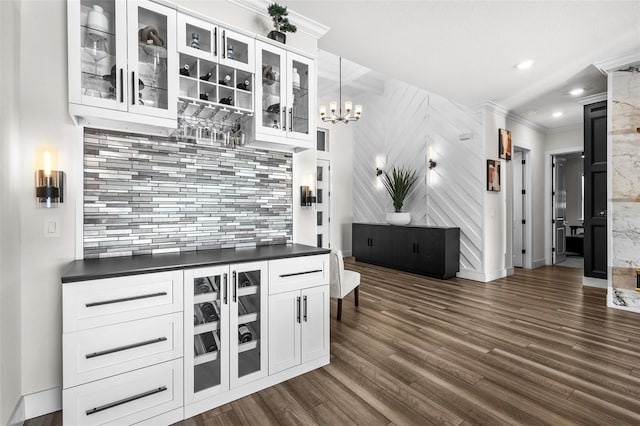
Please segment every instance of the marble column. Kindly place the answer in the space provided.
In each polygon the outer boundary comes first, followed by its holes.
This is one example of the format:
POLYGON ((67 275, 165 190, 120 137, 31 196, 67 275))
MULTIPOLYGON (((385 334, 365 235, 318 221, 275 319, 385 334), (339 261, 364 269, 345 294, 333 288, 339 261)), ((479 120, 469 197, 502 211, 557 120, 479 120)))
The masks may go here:
POLYGON ((636 290, 637 275, 640 271, 640 73, 638 67, 634 66, 614 72, 610 79, 612 92, 610 108, 611 112, 611 151, 610 173, 612 173, 611 206, 611 259, 610 298, 613 306, 640 312, 640 291, 636 290))

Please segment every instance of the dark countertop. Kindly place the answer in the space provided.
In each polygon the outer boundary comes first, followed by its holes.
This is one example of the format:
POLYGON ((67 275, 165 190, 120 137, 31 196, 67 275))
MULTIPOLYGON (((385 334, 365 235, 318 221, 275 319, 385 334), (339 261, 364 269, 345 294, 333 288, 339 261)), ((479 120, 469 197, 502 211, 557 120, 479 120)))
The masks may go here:
POLYGON ((369 223, 361 222, 355 223, 355 222, 351 225, 367 225, 384 226, 388 227, 411 228, 421 228, 444 229, 459 229, 459 227, 451 226, 452 227, 446 226, 438 226, 426 225, 416 224, 398 225, 394 225, 386 223, 369 223))
POLYGON ((97 279, 157 272, 234 263, 257 261, 322 254, 327 254, 331 250, 298 244, 277 245, 232 249, 206 250, 175 253, 166 253, 162 254, 129 256, 95 259, 77 260, 70 263, 65 269, 61 278, 62 283, 67 283, 97 279))

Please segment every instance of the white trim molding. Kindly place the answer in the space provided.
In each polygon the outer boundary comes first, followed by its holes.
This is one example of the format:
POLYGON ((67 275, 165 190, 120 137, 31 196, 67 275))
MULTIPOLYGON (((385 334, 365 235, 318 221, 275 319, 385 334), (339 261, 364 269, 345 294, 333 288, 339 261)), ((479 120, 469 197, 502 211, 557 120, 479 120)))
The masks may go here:
POLYGON ((465 269, 461 269, 456 275, 457 278, 461 278, 475 281, 484 282, 489 282, 497 279, 507 277, 507 270, 503 269, 493 272, 489 273, 479 272, 471 270, 465 269))
POLYGON ((594 63, 595 68, 596 67, 604 74, 614 71, 621 67, 640 61, 640 53, 636 50, 635 50, 625 55, 594 63))
POLYGON ((42 416, 62 409, 62 391, 61 387, 57 387, 46 390, 22 396, 15 409, 13 415, 8 424, 9 425, 21 425, 26 420, 42 416))
POLYGON ((531 269, 535 269, 546 265, 545 260, 543 257, 542 259, 538 259, 533 261, 531 267, 531 269))
POLYGON ((601 288, 607 289, 608 287, 608 283, 607 279, 600 279, 591 277, 583 276, 583 278, 582 285, 585 286, 601 288))
MULTIPOLYGON (((318 39, 325 35, 329 31, 329 27, 300 14, 288 8, 288 16, 290 19, 291 23, 297 26, 299 30, 318 39)), ((270 0, 229 0, 230 2, 253 12, 270 20, 271 19, 267 11, 267 7, 274 2, 270 0)))
POLYGON ((509 112, 506 108, 492 101, 487 101, 482 103, 474 105, 469 108, 476 113, 484 111, 489 111, 506 118, 509 112))
POLYGON ((593 104, 594 103, 607 100, 607 92, 603 92, 601 93, 583 97, 576 100, 576 102, 584 106, 585 105, 593 104))
POLYGON ((550 129, 546 127, 533 122, 513 112, 509 112, 506 116, 506 119, 511 120, 530 128, 531 129, 539 132, 543 134, 549 133, 550 129))

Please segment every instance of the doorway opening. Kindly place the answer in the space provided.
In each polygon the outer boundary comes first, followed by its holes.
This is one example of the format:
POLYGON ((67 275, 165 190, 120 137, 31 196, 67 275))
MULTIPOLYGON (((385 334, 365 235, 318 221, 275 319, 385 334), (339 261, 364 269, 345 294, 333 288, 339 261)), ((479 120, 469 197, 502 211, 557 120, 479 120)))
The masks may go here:
POLYGON ((510 205, 512 221, 511 224, 511 270, 514 268, 532 268, 532 224, 530 199, 532 186, 528 161, 529 151, 523 148, 514 145, 512 160, 510 163, 512 180, 509 206, 510 205))
POLYGON ((552 183, 551 196, 551 213, 552 217, 551 244, 551 254, 552 264, 562 266, 584 269, 584 163, 582 151, 574 151, 551 156, 551 179, 552 183))

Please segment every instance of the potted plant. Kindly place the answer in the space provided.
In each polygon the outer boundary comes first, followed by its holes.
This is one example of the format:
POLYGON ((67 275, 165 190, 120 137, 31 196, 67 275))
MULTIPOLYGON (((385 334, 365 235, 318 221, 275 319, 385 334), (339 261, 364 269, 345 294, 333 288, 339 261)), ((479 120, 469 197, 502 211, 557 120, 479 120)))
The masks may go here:
POLYGON ((282 43, 286 43, 286 32, 290 32, 294 33, 297 31, 297 27, 289 22, 287 8, 286 6, 282 6, 274 2, 273 4, 269 5, 267 9, 273 23, 275 29, 268 33, 267 37, 282 43))
POLYGON ((397 169, 394 167, 389 175, 385 170, 382 180, 385 187, 391 197, 395 211, 386 215, 387 222, 393 225, 407 225, 410 221, 410 213, 404 213, 401 211, 406 197, 410 190, 417 180, 416 171, 403 167, 397 169))

